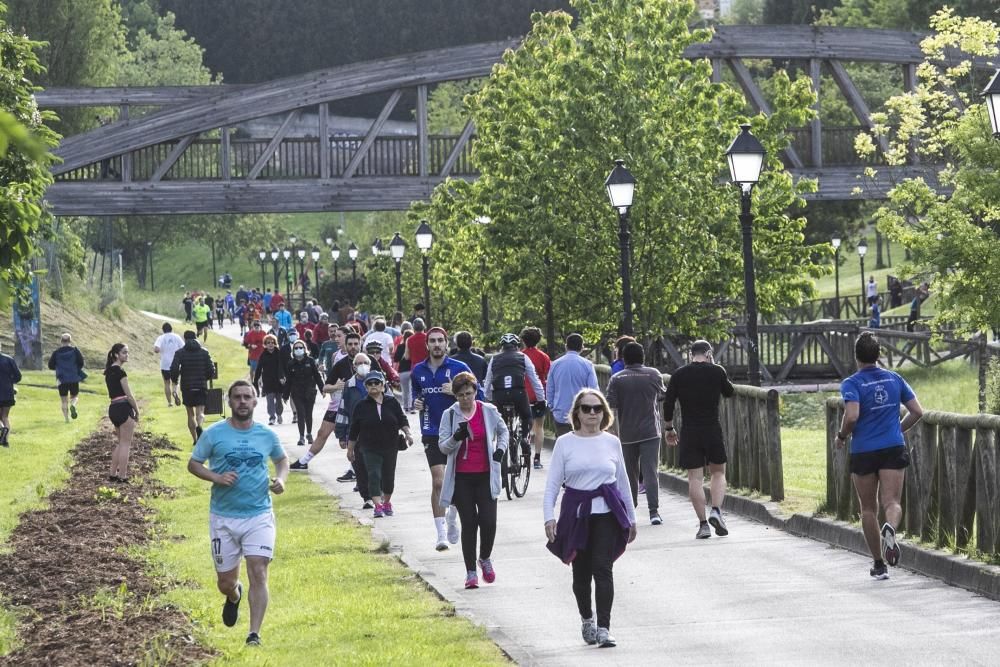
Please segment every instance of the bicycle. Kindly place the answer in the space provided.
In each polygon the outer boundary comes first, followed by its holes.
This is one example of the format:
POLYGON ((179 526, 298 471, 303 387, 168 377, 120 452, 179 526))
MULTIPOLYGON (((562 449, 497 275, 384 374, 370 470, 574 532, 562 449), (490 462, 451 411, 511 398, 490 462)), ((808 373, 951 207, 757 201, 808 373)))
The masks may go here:
POLYGON ((509 443, 506 454, 501 462, 501 467, 503 486, 509 501, 515 496, 519 498, 525 495, 529 483, 532 466, 530 458, 530 454, 522 455, 522 446, 523 442, 520 416, 513 405, 498 406, 509 431, 509 443))

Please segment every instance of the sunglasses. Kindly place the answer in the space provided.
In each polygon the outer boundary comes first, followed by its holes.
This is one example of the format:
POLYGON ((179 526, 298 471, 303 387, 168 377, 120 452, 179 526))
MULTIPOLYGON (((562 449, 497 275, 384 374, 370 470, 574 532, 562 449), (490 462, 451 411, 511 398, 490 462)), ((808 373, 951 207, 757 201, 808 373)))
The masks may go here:
POLYGON ((365 382, 365 387, 372 386, 380 386, 384 383, 383 382, 378 380, 373 380, 365 382))
POLYGON ((603 405, 599 404, 584 404, 580 403, 578 407, 582 413, 591 414, 603 414, 604 410, 603 405))

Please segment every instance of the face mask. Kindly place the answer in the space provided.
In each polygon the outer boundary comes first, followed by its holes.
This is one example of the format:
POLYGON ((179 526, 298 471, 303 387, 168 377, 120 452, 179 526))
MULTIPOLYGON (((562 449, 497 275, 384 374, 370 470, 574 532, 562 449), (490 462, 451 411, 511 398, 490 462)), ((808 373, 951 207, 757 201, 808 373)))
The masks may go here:
POLYGON ((371 366, 368 364, 361 364, 356 367, 356 375, 363 376, 367 375, 370 370, 371 366))
POLYGON ((301 348, 298 348, 294 350, 294 356, 298 358, 302 358, 305 354, 305 350, 301 348))

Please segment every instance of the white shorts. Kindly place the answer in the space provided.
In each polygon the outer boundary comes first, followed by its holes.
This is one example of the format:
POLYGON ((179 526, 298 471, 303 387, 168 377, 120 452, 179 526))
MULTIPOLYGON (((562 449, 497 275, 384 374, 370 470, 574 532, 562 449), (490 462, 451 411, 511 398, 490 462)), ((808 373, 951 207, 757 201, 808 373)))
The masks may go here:
POLYGON ((276 524, 273 512, 269 511, 252 517, 242 518, 227 517, 210 513, 210 532, 212 556, 217 572, 226 572, 235 569, 244 557, 256 556, 273 559, 276 534, 276 524))

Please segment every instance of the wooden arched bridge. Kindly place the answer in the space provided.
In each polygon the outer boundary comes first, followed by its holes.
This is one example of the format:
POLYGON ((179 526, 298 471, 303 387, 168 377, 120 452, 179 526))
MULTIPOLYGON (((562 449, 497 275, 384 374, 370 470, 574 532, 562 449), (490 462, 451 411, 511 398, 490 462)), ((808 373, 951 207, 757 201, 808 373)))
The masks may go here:
MULTIPOLYGON (((429 89, 438 83, 486 76, 505 51, 518 45, 517 39, 433 51, 328 69, 256 85, 137 88, 51 88, 36 95, 41 108, 116 107, 120 118, 92 131, 63 139, 56 152, 63 161, 53 169, 56 180, 46 195, 55 215, 98 215, 379 210, 399 210, 429 196, 434 186, 448 177, 476 178, 470 155, 475 129, 470 120, 458 135, 434 135, 428 132, 427 102, 429 89), (376 119, 345 119, 332 115, 337 103, 358 97, 382 99, 383 107, 376 119), (413 123, 400 123, 389 119, 403 97, 414 100, 413 123), (277 117, 269 132, 261 129, 277 117)), ((882 63, 901 68, 904 89, 913 89, 917 64, 922 61, 918 34, 891 31, 789 26, 719 27, 712 41, 689 48, 689 57, 711 59, 714 79, 721 80, 724 68, 729 68, 753 108, 770 114, 768 103, 745 63, 750 58, 806 62, 816 90, 826 69, 856 116, 857 125, 825 128, 818 117, 805 128, 790 128, 794 140, 782 157, 794 176, 818 178, 817 199, 849 199, 865 164, 852 150, 854 135, 872 127, 871 112, 844 65, 850 62, 882 63)), ((894 180, 917 174, 936 181, 937 166, 913 164, 891 169, 894 180)), ((884 191, 865 189, 867 198, 884 197, 884 191)))

